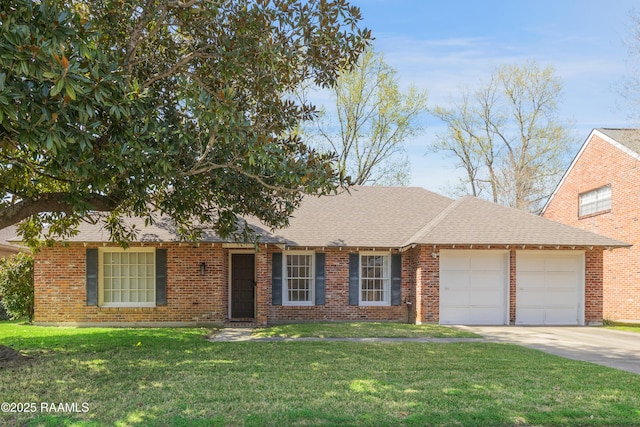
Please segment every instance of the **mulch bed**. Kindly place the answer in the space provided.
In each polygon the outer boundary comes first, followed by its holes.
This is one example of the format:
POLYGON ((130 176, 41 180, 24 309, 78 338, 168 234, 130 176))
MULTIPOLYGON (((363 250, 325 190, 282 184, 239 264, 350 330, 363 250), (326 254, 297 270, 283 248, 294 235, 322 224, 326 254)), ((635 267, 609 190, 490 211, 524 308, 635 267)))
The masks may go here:
POLYGON ((7 368, 15 368, 24 365, 33 363, 35 360, 35 358, 30 356, 24 355, 18 351, 10 347, 0 345, 0 369, 7 368))

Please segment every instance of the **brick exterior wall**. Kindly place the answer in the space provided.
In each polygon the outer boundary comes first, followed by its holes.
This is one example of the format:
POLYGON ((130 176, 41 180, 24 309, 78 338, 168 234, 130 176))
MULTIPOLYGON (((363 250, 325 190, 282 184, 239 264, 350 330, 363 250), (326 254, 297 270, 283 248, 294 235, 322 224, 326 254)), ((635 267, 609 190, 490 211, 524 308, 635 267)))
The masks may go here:
MULTIPOLYGON (((325 271, 326 279, 326 300, 324 305, 312 306, 304 306, 270 305, 268 309, 268 324, 299 322, 304 321, 381 321, 407 322, 411 317, 408 307, 405 303, 407 298, 413 293, 410 288, 414 281, 408 279, 411 269, 409 257, 403 254, 402 261, 402 304, 398 306, 349 306, 349 253, 358 253, 357 248, 328 248, 322 249, 318 247, 317 252, 324 252, 326 257, 325 271)), ((358 252, 365 254, 372 249, 361 248, 358 252)), ((271 288, 269 285, 268 300, 271 301, 271 288)), ((392 253, 399 253, 395 249, 392 253)))
MULTIPOLYGON (((204 323, 221 324, 229 318, 229 282, 231 253, 255 253, 251 250, 223 248, 221 244, 177 244, 162 244, 167 250, 167 305, 143 308, 112 308, 86 305, 86 249, 97 245, 72 244, 65 246, 59 245, 44 249, 35 256, 35 322, 42 324, 53 323, 97 324, 199 324, 204 323), (200 262, 206 262, 206 275, 200 275, 200 262)), ((354 321, 359 320, 422 323, 439 323, 439 258, 431 255, 443 249, 456 249, 451 246, 415 246, 402 253, 402 303, 398 306, 370 307, 349 305, 349 254, 359 250, 354 248, 315 248, 315 252, 324 252, 326 257, 326 305, 302 307, 272 305, 271 266, 273 253, 282 251, 279 247, 261 245, 255 256, 256 278, 256 323, 262 325, 301 321, 354 321)), ((602 248, 586 249, 585 300, 585 321, 590 324, 602 321, 602 248)), ((515 257, 516 249, 510 248, 510 322, 515 322, 516 291, 515 257)), ((372 249, 359 248, 364 254, 372 249)), ((145 246, 160 247, 159 243, 145 246)), ((457 246, 458 250, 470 248, 457 246)))
POLYGON ((640 322, 640 162, 636 159, 594 134, 566 177, 563 183, 549 203, 542 216, 632 244, 632 248, 622 248, 604 252, 603 293, 603 318, 617 321, 640 322), (612 204, 610 211, 580 218, 578 214, 579 194, 601 187, 606 185, 611 185, 612 204))
POLYGON ((59 245, 49 248, 44 248, 35 256, 34 275, 35 297, 35 314, 34 321, 38 323, 106 323, 154 323, 158 322, 179 323, 221 323, 228 312, 228 273, 225 252, 220 245, 214 247, 203 245, 196 247, 192 245, 164 244, 162 248, 167 248, 167 306, 126 308, 86 306, 86 249, 99 246, 93 245, 72 244, 67 247, 59 245), (207 271, 205 276, 200 276, 200 262, 206 262, 207 271))

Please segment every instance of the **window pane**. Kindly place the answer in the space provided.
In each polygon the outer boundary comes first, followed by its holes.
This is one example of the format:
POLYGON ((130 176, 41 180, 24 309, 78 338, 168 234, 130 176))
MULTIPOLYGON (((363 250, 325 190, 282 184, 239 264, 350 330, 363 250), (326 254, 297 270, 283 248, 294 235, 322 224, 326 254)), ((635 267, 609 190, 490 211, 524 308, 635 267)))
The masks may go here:
POLYGON ((609 210, 611 209, 611 186, 606 186, 581 194, 579 197, 579 215, 582 216, 609 210))
POLYGON ((388 256, 380 255, 363 255, 361 258, 361 302, 383 302, 388 301, 386 297, 389 292, 389 279, 388 256))
POLYGON ((287 255, 286 259, 287 265, 286 269, 287 275, 286 285, 287 285, 286 297, 289 302, 311 302, 311 292, 313 284, 312 255, 298 255, 287 255))
POLYGON ((103 299, 105 303, 153 303, 155 299, 155 283, 154 252, 104 252, 103 257, 103 299))

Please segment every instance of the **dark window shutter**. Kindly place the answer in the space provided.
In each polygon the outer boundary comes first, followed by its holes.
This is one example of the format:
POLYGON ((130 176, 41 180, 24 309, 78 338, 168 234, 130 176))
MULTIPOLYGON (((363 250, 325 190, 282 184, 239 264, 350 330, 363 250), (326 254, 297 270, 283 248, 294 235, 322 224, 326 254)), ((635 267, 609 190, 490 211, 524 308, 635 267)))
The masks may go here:
POLYGON ((86 250, 86 306, 98 306, 98 248, 90 248, 86 250))
POLYGON ((391 257, 391 305, 397 306, 401 304, 402 294, 401 280, 402 268, 402 254, 392 254, 391 257))
POLYGON ((156 306, 162 306, 167 305, 167 295, 166 291, 167 279, 167 249, 156 249, 155 258, 156 256, 156 306))
POLYGON ((325 267, 326 257, 325 253, 316 253, 315 256, 315 305, 325 305, 325 267))
POLYGON ((359 305, 359 253, 350 253, 349 256, 349 305, 359 305))
POLYGON ((273 253, 272 256, 272 305, 282 305, 282 289, 283 285, 282 274, 282 253, 273 253))

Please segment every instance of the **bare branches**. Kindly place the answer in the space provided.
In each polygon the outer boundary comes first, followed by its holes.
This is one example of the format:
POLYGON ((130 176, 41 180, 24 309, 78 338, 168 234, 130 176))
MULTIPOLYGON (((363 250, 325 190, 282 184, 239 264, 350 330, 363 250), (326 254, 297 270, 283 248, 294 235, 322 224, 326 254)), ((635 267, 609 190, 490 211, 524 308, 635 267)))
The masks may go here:
POLYGON ((492 201, 536 213, 541 203, 551 192, 556 179, 564 170, 565 155, 570 141, 567 128, 555 118, 561 87, 550 67, 541 68, 533 61, 522 66, 502 66, 495 71, 489 82, 475 91, 472 99, 467 91, 462 92, 463 102, 450 109, 440 107, 433 110, 434 114, 447 124, 447 133, 439 136, 435 149, 449 152, 459 160, 466 173, 464 182, 472 194, 491 194, 492 201))
POLYGON ((335 112, 332 111, 327 123, 317 122, 316 127, 312 132, 326 142, 338 155, 338 163, 341 171, 351 176, 352 182, 357 185, 374 184, 407 185, 409 161, 406 157, 404 140, 420 130, 417 120, 420 114, 426 110, 426 92, 412 87, 406 92, 401 92, 397 83, 396 71, 385 62, 383 56, 369 49, 362 55, 356 68, 341 75, 333 91, 335 102, 335 112), (336 130, 335 123, 340 127, 336 130))

